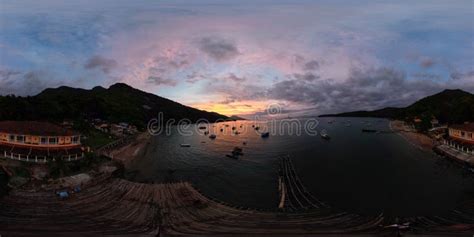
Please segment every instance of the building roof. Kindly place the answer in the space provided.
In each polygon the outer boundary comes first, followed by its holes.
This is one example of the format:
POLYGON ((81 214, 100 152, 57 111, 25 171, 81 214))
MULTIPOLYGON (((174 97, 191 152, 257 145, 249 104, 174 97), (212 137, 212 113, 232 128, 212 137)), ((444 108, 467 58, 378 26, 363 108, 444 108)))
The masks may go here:
POLYGON ((48 122, 28 121, 0 121, 0 132, 21 135, 49 136, 67 136, 80 135, 79 133, 48 122))
POLYGON ((472 123, 460 124, 451 125, 450 128, 451 128, 464 131, 474 132, 474 122, 470 122, 472 123))

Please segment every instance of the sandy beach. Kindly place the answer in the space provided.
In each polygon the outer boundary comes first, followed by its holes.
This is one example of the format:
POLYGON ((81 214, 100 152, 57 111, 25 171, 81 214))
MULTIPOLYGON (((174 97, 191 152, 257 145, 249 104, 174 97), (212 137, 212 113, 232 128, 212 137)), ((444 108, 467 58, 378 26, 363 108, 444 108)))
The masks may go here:
POLYGON ((144 133, 139 134, 132 142, 124 146, 117 149, 113 149, 108 155, 110 157, 114 160, 116 160, 120 162, 126 167, 128 167, 132 161, 139 157, 149 143, 149 138, 150 140, 151 136, 148 132, 144 132, 144 133))
POLYGON ((417 132, 416 130, 406 125, 403 121, 397 120, 392 120, 394 121, 390 121, 390 126, 391 130, 395 132, 404 138, 406 141, 422 150, 431 151, 435 145, 435 141, 433 139, 422 133, 417 132))

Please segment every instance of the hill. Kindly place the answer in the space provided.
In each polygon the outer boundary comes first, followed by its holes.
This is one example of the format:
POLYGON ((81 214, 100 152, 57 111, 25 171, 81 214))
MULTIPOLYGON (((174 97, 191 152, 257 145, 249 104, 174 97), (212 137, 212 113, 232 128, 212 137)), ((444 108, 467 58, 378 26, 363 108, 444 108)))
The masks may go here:
POLYGON ((409 106, 404 108, 391 108, 391 107, 370 111, 360 111, 348 112, 337 114, 332 114, 322 115, 319 117, 374 117, 398 119, 410 119, 415 117, 428 118, 435 117, 442 123, 461 123, 467 121, 474 121, 474 95, 468 92, 457 89, 458 90, 445 90, 441 92, 421 99, 409 106))
POLYGON ((199 119, 205 119, 212 122, 222 119, 229 119, 225 116, 220 114, 200 110, 186 106, 162 97, 136 89, 122 83, 118 83, 111 86, 107 89, 102 87, 96 87, 90 90, 67 87, 63 86, 58 88, 53 88, 47 89, 35 96, 24 97, 8 96, 0 96, 0 120, 37 120, 62 121, 65 119, 75 120, 82 119, 93 119, 97 118, 113 122, 127 122, 143 128, 151 118, 156 118, 161 111, 163 113, 165 121, 172 119, 178 120, 183 119, 188 119, 192 122, 196 122, 199 119))

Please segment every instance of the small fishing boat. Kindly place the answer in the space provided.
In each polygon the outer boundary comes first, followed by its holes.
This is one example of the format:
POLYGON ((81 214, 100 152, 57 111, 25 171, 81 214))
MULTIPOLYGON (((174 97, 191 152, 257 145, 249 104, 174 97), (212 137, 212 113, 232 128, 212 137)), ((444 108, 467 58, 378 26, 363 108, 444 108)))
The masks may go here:
POLYGON ((191 147, 191 145, 189 144, 180 144, 181 147, 191 147))
POLYGON ((243 155, 243 149, 239 147, 234 147, 233 152, 232 150, 232 154, 236 156, 240 156, 243 155))
POLYGON ((214 134, 212 134, 208 137, 211 139, 215 139, 217 136, 214 134))
POLYGON ((325 132, 323 132, 320 134, 321 138, 328 140, 330 139, 330 136, 325 132))
POLYGON ((264 132, 266 133, 262 133, 261 136, 263 138, 268 138, 270 134, 269 132, 264 132))
POLYGON ((233 159, 238 159, 239 157, 234 155, 230 155, 228 154, 225 156, 233 159))

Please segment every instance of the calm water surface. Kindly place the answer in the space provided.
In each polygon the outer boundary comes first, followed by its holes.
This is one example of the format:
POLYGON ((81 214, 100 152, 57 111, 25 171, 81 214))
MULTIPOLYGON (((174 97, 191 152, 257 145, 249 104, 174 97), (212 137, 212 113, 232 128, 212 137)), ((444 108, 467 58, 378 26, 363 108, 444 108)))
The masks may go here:
MULTIPOLYGON (((206 195, 234 205, 256 208, 269 209, 276 208, 278 201, 278 184, 277 177, 278 157, 288 154, 292 157, 296 170, 306 186, 315 196, 333 206, 345 210, 365 214, 374 214, 384 211, 386 215, 401 216, 440 214, 454 208, 458 202, 474 196, 474 176, 465 169, 430 152, 422 151, 406 142, 402 137, 393 133, 362 133, 361 129, 371 124, 369 128, 386 131, 390 130, 387 120, 361 118, 337 118, 333 124, 328 123, 329 118, 318 118, 319 122, 318 130, 325 129, 332 138, 328 142, 319 136, 288 134, 271 135, 268 139, 262 139, 252 127, 255 122, 232 122, 209 125, 210 131, 218 136, 214 141, 204 135, 195 133, 198 129, 194 127, 190 128, 195 134, 191 136, 184 136, 177 133, 176 126, 172 130, 171 136, 163 134, 153 138, 150 145, 144 152, 144 156, 133 164, 135 172, 132 178, 138 181, 154 182, 190 181, 206 195), (244 154, 238 161, 227 157, 235 146, 242 147, 244 154), (234 136, 231 131, 233 125, 242 133, 234 136), (183 143, 191 144, 187 149, 179 146, 183 143), (351 125, 347 127, 348 119, 351 125), (226 130, 220 132, 221 127, 226 130), (244 140, 248 145, 243 145, 244 140)), ((259 124, 265 131, 268 123, 259 124)))

